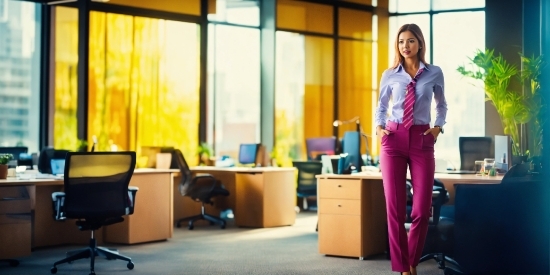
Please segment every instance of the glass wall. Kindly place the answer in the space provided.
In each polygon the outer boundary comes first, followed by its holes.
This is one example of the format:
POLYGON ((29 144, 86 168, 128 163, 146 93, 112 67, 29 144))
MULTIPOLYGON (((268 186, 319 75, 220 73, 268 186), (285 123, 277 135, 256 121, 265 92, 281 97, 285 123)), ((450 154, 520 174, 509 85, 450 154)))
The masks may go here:
POLYGON ((276 61, 275 120, 276 124, 274 156, 278 164, 282 166, 291 166, 293 159, 306 159, 305 144, 305 138, 324 136, 332 136, 332 126, 330 122, 334 120, 333 112, 334 100, 334 85, 333 81, 334 61, 334 47, 333 40, 328 38, 311 36, 288 32, 278 31, 276 35, 277 44, 276 51, 276 61))
MULTIPOLYGON (((469 57, 472 57, 476 50, 485 48, 485 11, 456 11, 452 9, 477 9, 484 8, 485 0, 452 1, 438 0, 425 0, 412 2, 404 0, 390 0, 390 12, 397 12, 395 16, 390 17, 390 65, 394 60, 394 51, 395 35, 399 27, 406 23, 415 23, 421 27, 427 44, 433 43, 433 48, 427 47, 427 61, 442 68, 445 78, 445 93, 448 105, 448 111, 446 119, 445 132, 438 140, 435 146, 436 158, 448 160, 450 167, 459 169, 460 163, 458 140, 460 136, 485 136, 485 104, 483 87, 474 86, 469 79, 463 77, 456 71, 459 66, 469 63, 469 57), (430 4, 433 8, 434 14, 430 15, 430 4), (406 14, 410 12, 421 12, 418 14, 406 14)), ((435 111, 432 111, 432 121, 435 116, 435 111)))
POLYGON ((256 28, 239 27, 217 24, 209 24, 208 69, 208 96, 209 124, 208 131, 210 135, 208 143, 213 145, 217 156, 228 155, 236 160, 240 143, 260 143, 260 31, 256 28))
MULTIPOLYGON (((92 141, 92 135, 98 138, 97 150, 136 150, 139 156, 141 146, 170 146, 180 149, 187 156, 195 156, 198 148, 199 100, 199 28, 197 24, 91 11, 90 24, 89 80, 88 115, 88 140, 92 141)), ((71 122, 76 120, 76 80, 72 75, 76 70, 76 58, 72 55, 77 49, 73 42, 77 35, 75 10, 67 8, 57 8, 56 47, 66 51, 56 55, 55 111, 57 117, 64 117, 71 122), (63 41, 71 41, 69 49, 64 49, 63 41), (68 18, 71 23, 63 25, 60 20, 68 18)), ((54 139, 56 148, 77 149, 76 130, 76 122, 65 125, 56 123, 54 139)), ((197 159, 188 157, 187 161, 191 164, 196 164, 197 159)), ((138 158, 138 165, 144 165, 147 160, 138 158)))
MULTIPOLYGON (((276 62, 275 143, 276 155, 280 164, 287 165, 289 159, 306 159, 305 139, 312 137, 330 137, 335 135, 333 123, 336 120, 347 121, 355 118, 352 123, 337 126, 337 138, 342 138, 345 131, 356 131, 355 119, 359 119, 363 132, 368 138, 361 141, 361 152, 366 153, 368 145, 370 153, 377 153, 371 133, 377 91, 372 80, 377 78, 379 64, 386 65, 386 58, 378 59, 379 50, 377 46, 379 17, 366 9, 359 10, 331 5, 297 1, 279 0, 277 4, 276 62), (334 9, 337 9, 338 16, 334 17, 334 9), (333 24, 336 19, 338 24, 333 24)), ((362 0, 352 2, 368 5, 372 2, 362 0)), ((384 49, 384 57, 388 52, 384 49)))
POLYGON ((54 107, 53 116, 54 117, 52 125, 53 129, 53 148, 73 150, 78 149, 79 143, 77 137, 77 105, 78 93, 77 85, 78 75, 77 71, 78 53, 78 13, 77 9, 61 7, 55 8, 54 45, 53 49, 54 53, 53 59, 55 70, 55 75, 53 83, 54 91, 53 103, 54 107))
POLYGON ((27 146, 30 152, 39 152, 39 138, 40 60, 40 50, 41 46, 40 39, 41 23, 40 5, 28 2, 5 0, 0 2, 0 146, 27 146))

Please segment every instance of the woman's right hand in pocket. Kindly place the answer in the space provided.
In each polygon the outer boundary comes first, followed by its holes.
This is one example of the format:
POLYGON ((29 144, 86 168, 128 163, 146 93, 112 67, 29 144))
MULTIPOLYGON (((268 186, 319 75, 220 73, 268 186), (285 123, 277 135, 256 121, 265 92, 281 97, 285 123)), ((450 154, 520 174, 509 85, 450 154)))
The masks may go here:
POLYGON ((388 135, 392 133, 390 131, 383 128, 381 127, 383 126, 377 126, 377 134, 381 139, 384 135, 388 135))

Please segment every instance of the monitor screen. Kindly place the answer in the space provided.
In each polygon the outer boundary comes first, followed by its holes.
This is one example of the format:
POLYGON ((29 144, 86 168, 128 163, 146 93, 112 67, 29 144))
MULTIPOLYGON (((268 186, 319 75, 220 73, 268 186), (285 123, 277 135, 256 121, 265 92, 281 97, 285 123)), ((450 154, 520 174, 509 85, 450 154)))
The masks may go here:
POLYGON ((351 163, 357 171, 360 171, 362 164, 362 158, 360 150, 361 142, 360 137, 360 133, 356 131, 346 131, 344 135, 342 143, 342 153, 347 154, 347 158, 346 169, 351 163))
POLYGON ((251 164, 256 164, 256 160, 258 151, 260 144, 241 144, 240 146, 238 159, 239 163, 244 165, 251 164))
POLYGON ((28 152, 28 149, 29 148, 20 146, 21 147, 0 147, 0 154, 10 154, 12 155, 14 160, 19 160, 20 158, 20 156, 26 156, 28 152))
POLYGON ((54 159, 65 159, 66 155, 69 151, 67 150, 59 150, 49 147, 45 147, 40 153, 38 163, 38 169, 40 173, 47 174, 52 174, 52 165, 51 160, 54 159))
POLYGON ((51 174, 56 175, 62 175, 64 174, 65 166, 65 159, 51 159, 51 174))
POLYGON ((512 145, 510 136, 495 135, 494 140, 494 151, 495 155, 494 157, 496 165, 498 170, 507 171, 511 166, 512 162, 511 157, 512 159, 512 145))

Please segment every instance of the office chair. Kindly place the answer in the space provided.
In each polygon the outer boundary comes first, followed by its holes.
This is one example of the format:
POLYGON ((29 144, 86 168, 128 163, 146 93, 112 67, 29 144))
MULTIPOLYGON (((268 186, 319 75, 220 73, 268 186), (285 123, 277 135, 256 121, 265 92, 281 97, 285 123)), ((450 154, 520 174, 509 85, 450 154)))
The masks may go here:
POLYGON ((64 263, 70 263, 79 259, 90 258, 90 274, 95 274, 94 268, 95 256, 103 256, 110 260, 115 259, 127 261, 127 269, 133 269, 134 265, 131 258, 121 255, 117 251, 97 246, 94 232, 103 226, 121 222, 125 219, 121 216, 133 214, 136 196, 138 188, 128 186, 134 171, 136 160, 136 152, 69 152, 66 156, 66 160, 64 176, 64 192, 52 192, 53 207, 55 220, 62 221, 69 219, 77 219, 76 224, 81 231, 90 230, 91 236, 88 248, 67 252, 67 257, 54 263, 51 269, 52 275, 57 272, 57 265, 64 263))
POLYGON ((181 226, 181 222, 189 220, 188 229, 191 230, 194 228, 194 222, 198 220, 207 220, 212 224, 216 223, 219 224, 221 229, 225 229, 226 225, 226 221, 222 218, 213 216, 205 213, 205 204, 207 203, 213 205, 212 198, 218 196, 229 196, 229 191, 222 187, 216 178, 209 174, 200 174, 193 177, 190 169, 182 153, 178 148, 172 152, 173 157, 176 161, 181 173, 181 181, 179 187, 181 195, 189 197, 193 200, 201 203, 201 213, 197 215, 183 218, 177 221, 176 225, 179 229, 181 226))
POLYGON ((39 172, 45 174, 50 174, 52 173, 51 164, 51 160, 54 159, 65 159, 66 156, 69 151, 70 150, 65 150, 55 149, 51 147, 47 147, 42 149, 39 155, 37 166, 39 172))
MULTIPOLYGON (((448 256, 451 254, 453 245, 452 240, 453 218, 441 216, 441 207, 449 201, 449 197, 448 192, 442 182, 438 179, 434 179, 434 184, 432 194, 432 217, 430 218, 426 240, 424 247, 423 254, 420 259, 419 263, 432 259, 433 259, 437 262, 440 269, 445 269, 446 265, 446 261, 454 262, 454 260, 448 256)), ((407 213, 406 226, 408 230, 413 218, 410 217, 412 208, 412 197, 414 192, 410 180, 407 180, 407 213)))
POLYGON ((320 160, 320 155, 334 155, 336 152, 336 137, 318 137, 314 138, 307 138, 306 142, 307 160, 320 160))
POLYGON ((475 171, 475 160, 482 160, 485 158, 490 158, 494 157, 494 150, 491 137, 459 137, 459 141, 460 163, 460 170, 464 170, 475 171))
POLYGON ((321 162, 315 161, 293 161, 293 166, 297 168, 298 173, 297 180, 297 196, 302 199, 302 206, 304 210, 308 209, 307 197, 317 196, 317 180, 316 175, 322 174, 323 166, 321 162))

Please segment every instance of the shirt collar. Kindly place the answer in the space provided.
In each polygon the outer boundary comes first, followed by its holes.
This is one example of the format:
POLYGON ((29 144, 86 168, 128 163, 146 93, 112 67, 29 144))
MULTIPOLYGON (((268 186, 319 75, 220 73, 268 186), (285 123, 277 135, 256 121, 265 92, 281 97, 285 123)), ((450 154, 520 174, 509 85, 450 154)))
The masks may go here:
MULTIPOLYGON (((401 71, 402 69, 403 71, 403 65, 400 63, 393 71, 393 73, 396 73, 401 71)), ((419 69, 423 69, 429 71, 428 65, 427 67, 421 60, 420 63, 419 69)))

